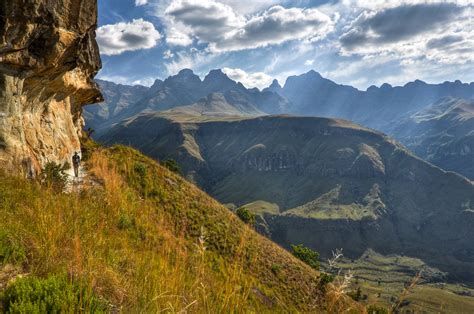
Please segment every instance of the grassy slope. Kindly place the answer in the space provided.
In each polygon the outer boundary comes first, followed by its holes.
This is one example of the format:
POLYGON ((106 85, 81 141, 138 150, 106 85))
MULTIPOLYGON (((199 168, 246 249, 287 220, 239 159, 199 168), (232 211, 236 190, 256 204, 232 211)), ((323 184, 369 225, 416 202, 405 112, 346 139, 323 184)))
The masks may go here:
MULTIPOLYGON (((30 275, 45 277, 55 274, 66 274, 72 282, 79 282, 113 308, 127 312, 188 311, 194 312, 251 311, 314 311, 324 309, 335 311, 352 307, 361 310, 344 295, 337 294, 331 285, 324 295, 318 285, 319 274, 270 241, 256 233, 245 225, 228 210, 191 184, 134 150, 121 146, 105 150, 98 149, 93 152, 87 165, 95 181, 99 183, 78 194, 61 194, 16 177, 0 175, 0 228, 8 237, 9 243, 27 252, 19 268, 30 275)), ((0 261, 0 274, 7 267, 0 261)))

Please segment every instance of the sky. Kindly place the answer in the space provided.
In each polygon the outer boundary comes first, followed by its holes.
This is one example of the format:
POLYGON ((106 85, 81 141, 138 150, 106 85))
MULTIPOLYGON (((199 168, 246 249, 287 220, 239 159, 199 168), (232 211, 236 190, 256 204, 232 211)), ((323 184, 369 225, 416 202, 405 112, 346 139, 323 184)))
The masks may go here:
POLYGON ((276 78, 283 85, 288 76, 301 74, 313 70, 338 83, 352 85, 363 90, 372 85, 390 84, 399 85, 418 79, 431 83, 459 80, 466 82, 474 82, 474 5, 472 0, 439 1, 435 0, 247 0, 99 0, 99 24, 97 35, 103 66, 97 78, 124 84, 151 85, 155 79, 163 79, 188 67, 203 78, 211 69, 222 69, 231 78, 249 87, 265 88, 276 78))

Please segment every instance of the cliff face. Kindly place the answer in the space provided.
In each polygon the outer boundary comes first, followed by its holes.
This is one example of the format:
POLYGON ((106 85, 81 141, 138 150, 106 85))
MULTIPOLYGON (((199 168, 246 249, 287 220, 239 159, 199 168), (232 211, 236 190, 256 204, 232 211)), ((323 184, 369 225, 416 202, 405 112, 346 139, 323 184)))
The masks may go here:
POLYGON ((97 18, 97 0, 10 0, 0 2, 0 168, 12 169, 19 168, 32 176, 48 161, 63 162, 69 159, 73 152, 80 149, 79 137, 83 124, 81 109, 83 105, 101 101, 103 97, 92 79, 101 66, 99 52, 95 37, 97 18))

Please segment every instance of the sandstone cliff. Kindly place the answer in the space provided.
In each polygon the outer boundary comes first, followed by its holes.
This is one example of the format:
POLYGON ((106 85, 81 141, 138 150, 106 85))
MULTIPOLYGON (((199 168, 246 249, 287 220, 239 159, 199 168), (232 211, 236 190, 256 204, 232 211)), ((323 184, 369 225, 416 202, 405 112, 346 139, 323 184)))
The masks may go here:
POLYGON ((10 0, 0 2, 0 168, 12 169, 19 168, 32 176, 48 161, 63 162, 69 159, 72 154, 80 148, 79 138, 83 124, 81 109, 83 105, 101 101, 102 96, 92 79, 101 66, 99 52, 95 37, 97 18, 97 0, 10 0))

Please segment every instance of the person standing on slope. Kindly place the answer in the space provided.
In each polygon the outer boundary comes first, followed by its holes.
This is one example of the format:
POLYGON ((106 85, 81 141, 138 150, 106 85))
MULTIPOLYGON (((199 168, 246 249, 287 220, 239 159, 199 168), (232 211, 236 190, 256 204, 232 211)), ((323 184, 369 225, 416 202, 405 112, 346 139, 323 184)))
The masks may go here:
POLYGON ((72 158, 73 165, 74 169, 75 177, 78 177, 79 175, 79 168, 81 160, 81 158, 78 153, 79 152, 75 152, 75 153, 72 158))

